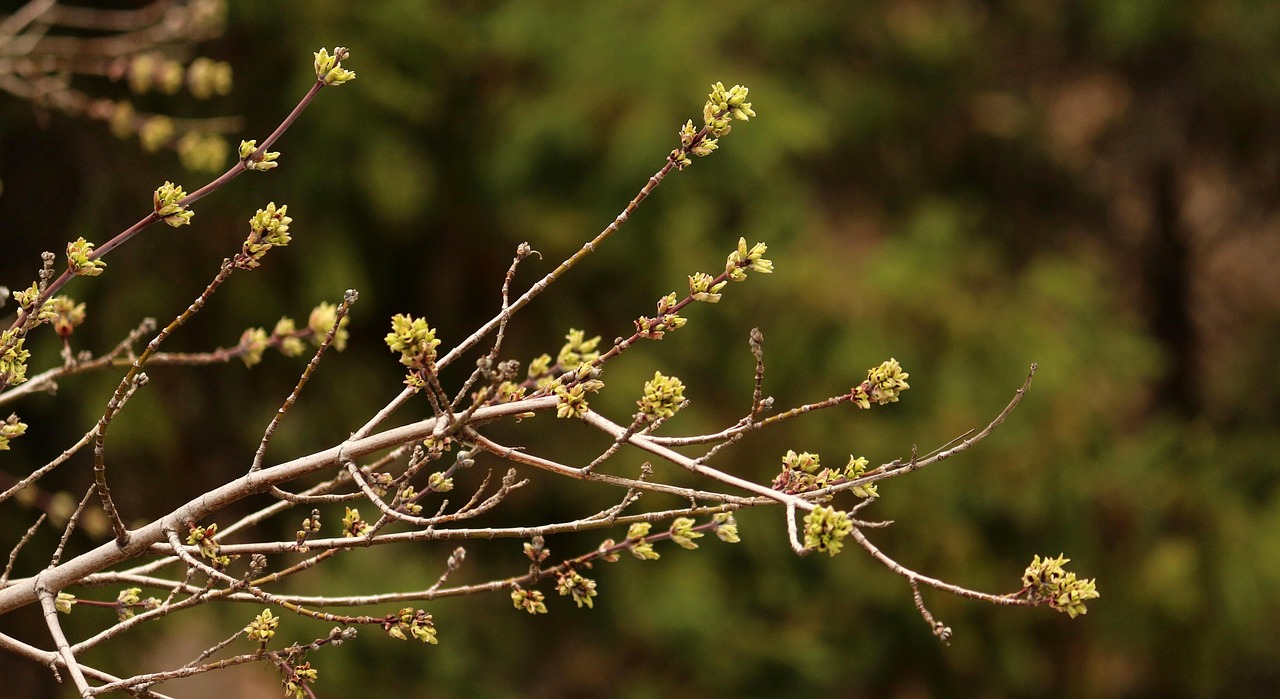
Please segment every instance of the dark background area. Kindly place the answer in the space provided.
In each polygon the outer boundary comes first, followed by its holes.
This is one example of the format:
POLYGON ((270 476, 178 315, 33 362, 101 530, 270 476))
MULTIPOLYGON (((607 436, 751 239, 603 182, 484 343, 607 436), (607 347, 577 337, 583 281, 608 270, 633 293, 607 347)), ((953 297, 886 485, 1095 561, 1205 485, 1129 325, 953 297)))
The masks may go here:
MULTIPOLYGON (((748 329, 758 325, 766 337, 766 389, 782 408, 844 392, 890 355, 910 371, 912 389, 893 407, 820 413, 746 440, 714 462, 732 473, 768 483, 787 449, 820 452, 832 464, 856 453, 879 463, 933 449, 996 416, 1036 361, 1040 368, 1028 399, 992 437, 961 457, 884 485, 869 515, 898 522, 870 537, 907 567, 969 587, 1010 593, 1031 556, 1065 552, 1080 575, 1097 578, 1102 597, 1074 622, 1049 610, 1003 609, 925 591, 930 609, 956 631, 950 648, 937 643, 914 609, 908 585, 861 552, 796 559, 777 510, 741 514, 742 541, 597 568, 597 608, 579 611, 548 588, 550 615, 531 619, 501 594, 432 603, 441 645, 414 647, 368 631, 340 651, 314 653, 322 697, 370 691, 434 697, 574 696, 1271 696, 1280 677, 1280 390, 1280 179, 1280 5, 1264 2, 1007 1, 527 3, 313 2, 230 3, 225 32, 193 49, 235 67, 235 90, 209 102, 150 96, 151 106, 181 116, 242 115, 244 138, 264 138, 311 84, 311 51, 344 44, 358 80, 323 94, 279 142, 281 168, 246 175, 197 205, 192 227, 153 229, 108 256, 106 274, 67 287, 90 311, 76 345, 103 352, 146 315, 166 320, 185 308, 244 238, 246 220, 269 201, 289 204, 295 243, 231 282, 166 348, 193 352, 236 343, 240 333, 359 289, 347 352, 328 357, 273 443, 268 460, 282 460, 337 444, 400 390, 401 369, 381 341, 392 313, 426 316, 448 348, 497 311, 502 278, 519 241, 543 252, 518 277, 527 286, 611 221, 675 146, 678 126, 697 115, 712 81, 747 84, 758 118, 735 127, 715 154, 668 178, 618 235, 513 321, 504 357, 524 360, 558 349, 569 327, 611 340, 696 270, 716 271, 739 238, 766 242, 777 273, 730 287, 720 305, 693 307, 687 328, 633 350, 609 368, 594 407, 622 421, 655 368, 682 377, 693 405, 667 428, 673 434, 717 430, 744 414, 752 392, 748 329)), ((168 178, 193 190, 210 177, 111 136, 106 127, 2 96, 0 106, 0 282, 15 290, 31 283, 41 252, 82 236, 101 243, 146 213, 152 189, 168 178)), ((152 518, 242 470, 303 364, 269 352, 262 365, 157 370, 112 428, 116 491, 128 517, 152 518)), ((46 462, 91 427, 120 377, 80 376, 16 408, 32 428, 0 462, 13 475, 46 462)), ((452 545, 358 552, 296 584, 373 592, 423 587, 438 575, 452 545)), ((235 606, 141 634, 119 667, 175 666, 247 622, 257 608, 235 606)), ((537 474, 493 522, 580 517, 608 504, 615 494, 537 474)), ((537 452, 584 464, 605 445, 591 432, 542 417, 502 433, 537 452)), ((454 581, 478 581, 523 570, 518 542, 476 543, 454 581)), ((279 694, 271 673, 255 667, 173 690, 191 696, 279 694)), ((91 479, 87 453, 43 485, 79 496, 91 479)), ((34 507, 4 513, 5 550, 37 515, 34 507)), ((607 535, 552 538, 553 556, 578 555, 607 535)), ((56 337, 33 337, 34 372, 56 362, 56 337)), ((612 469, 634 476, 643 458, 624 451, 612 469)), ((85 90, 124 97, 124 85, 85 81, 85 90)), ((299 641, 328 630, 289 619, 299 641)), ((45 670, 21 663, 11 672, 38 678, 45 670)), ((444 374, 456 387, 470 358, 444 374)), ((399 419, 429 413, 415 403, 399 419)))

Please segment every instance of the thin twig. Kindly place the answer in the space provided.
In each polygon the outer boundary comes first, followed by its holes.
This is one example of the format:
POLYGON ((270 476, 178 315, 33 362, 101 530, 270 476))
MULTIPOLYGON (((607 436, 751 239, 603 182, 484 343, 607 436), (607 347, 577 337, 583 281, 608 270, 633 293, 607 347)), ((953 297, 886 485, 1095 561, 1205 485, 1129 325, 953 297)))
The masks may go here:
POLYGON ((39 516, 36 521, 23 535, 10 552, 6 566, 2 574, 0 574, 0 588, 5 586, 12 572, 16 559, 20 552, 35 534, 39 527, 45 520, 49 516, 42 512, 39 516))
POLYGON ((342 301, 335 312, 335 319, 289 395, 273 417, 265 430, 249 471, 260 470, 270 440, 280 422, 292 407, 336 335, 351 306, 358 298, 358 293, 354 290, 347 290, 342 301))

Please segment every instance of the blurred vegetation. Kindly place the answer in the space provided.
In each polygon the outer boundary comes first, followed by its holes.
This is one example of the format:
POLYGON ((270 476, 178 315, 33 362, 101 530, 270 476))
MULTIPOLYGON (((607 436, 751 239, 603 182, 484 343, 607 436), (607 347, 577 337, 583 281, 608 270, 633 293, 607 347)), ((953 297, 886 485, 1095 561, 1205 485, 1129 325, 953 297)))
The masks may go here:
MULTIPOLYGON (((442 697, 557 696, 1269 696, 1280 679, 1280 371, 1275 349, 1280 339, 1280 5, 1252 0, 1124 2, 1109 0, 882 0, 869 2, 524 2, 232 3, 226 33, 200 50, 235 67, 235 89, 212 104, 245 118, 244 138, 262 138, 308 87, 310 50, 342 43, 360 80, 319 100, 279 143, 281 168, 246 176, 199 206, 191 229, 152 231, 111 256, 106 274, 67 289, 90 306, 83 342, 103 350, 145 314, 168 318, 186 306, 241 238, 245 218, 269 200, 289 204, 296 244, 230 286, 171 346, 195 351, 236 342, 240 332, 359 289, 348 352, 328 358, 271 447, 274 459, 337 443, 398 391, 399 368, 380 342, 391 313, 426 315, 448 347, 497 310, 501 278, 520 240, 544 253, 520 271, 527 283, 608 223, 661 164, 712 81, 748 84, 759 118, 735 132, 716 154, 668 180, 614 239, 514 322, 506 355, 524 360, 556 348, 570 326, 612 339, 693 271, 715 268, 739 238, 767 241, 778 273, 730 289, 719 306, 695 308, 688 327, 611 365, 599 408, 623 416, 655 368, 681 376, 694 405, 669 427, 687 433, 726 426, 746 411, 752 390, 747 331, 758 324, 766 337, 766 390, 784 407, 841 392, 890 355, 911 372, 913 390, 889 410, 818 415, 746 441, 719 463, 767 483, 787 448, 886 461, 928 451, 993 418, 1037 361, 1033 390, 1001 430, 966 456, 883 485, 871 515, 898 521, 871 538, 908 567, 971 587, 1011 592, 1031 555, 1066 553, 1081 574, 1097 577, 1102 598, 1074 623, 1045 610, 1000 609, 925 592, 930 609, 956 631, 949 649, 937 643, 913 607, 908 586, 855 549, 833 560, 792 556, 778 511, 742 514, 742 541, 603 568, 593 612, 554 599, 549 617, 527 618, 502 594, 432 604, 442 643, 424 650, 374 635, 312 658, 325 692, 346 697, 368 688, 442 697)), ((146 156, 98 126, 44 114, 13 99, 0 100, 0 281, 19 289, 35 274, 39 252, 80 236, 102 240, 136 220, 159 181, 203 182, 170 155, 146 156)), ((300 364, 275 356, 260 366, 158 371, 117 422, 124 511, 153 516, 244 466, 300 364)), ((118 377, 83 377, 22 406, 33 437, 15 442, 7 463, 40 463, 90 426, 118 377)), ((369 591, 435 579, 451 546, 374 554, 344 563, 341 587, 369 591)), ((607 495, 539 476, 513 503, 539 513, 584 514, 607 495)), ((508 574, 525 567, 514 542, 472 546, 462 579, 508 574)), ((584 461, 603 447, 556 423, 542 452, 584 461)), ((257 668, 228 676, 273 697, 275 679, 257 668)), ((552 555, 573 555, 597 544, 594 537, 551 539, 552 555)), ((238 608, 201 622, 240 626, 252 611, 238 608)), ((61 475, 72 493, 88 483, 84 467, 61 475)), ((547 423, 516 426, 532 440, 547 423)))

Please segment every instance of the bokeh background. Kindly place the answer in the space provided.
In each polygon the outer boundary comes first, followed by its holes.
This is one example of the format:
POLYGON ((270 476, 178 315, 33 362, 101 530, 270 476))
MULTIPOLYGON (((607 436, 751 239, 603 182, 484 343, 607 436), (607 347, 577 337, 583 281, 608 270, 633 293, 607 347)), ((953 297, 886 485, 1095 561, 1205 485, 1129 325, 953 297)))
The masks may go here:
MULTIPOLYGON (((720 151, 667 180, 614 239, 514 321, 504 356, 525 360, 557 349, 569 327, 613 339, 695 270, 715 271, 739 237, 766 242, 778 272, 731 287, 720 305, 693 308, 688 327, 611 364, 597 408, 622 419, 655 368, 684 378, 693 405, 668 429, 689 433, 728 425, 748 408, 752 385, 747 333, 755 325, 766 335, 767 391, 784 407, 843 392, 890 355, 910 370, 912 389, 893 407, 812 415, 726 451, 718 466, 767 483, 786 449, 815 451, 840 464, 853 452, 879 463, 937 447, 995 417, 1036 361, 1040 368, 1029 396, 1001 429, 966 455, 885 485, 869 514, 898 522, 871 537, 888 553, 918 571, 994 593, 1012 591, 1031 555, 1067 553, 1079 574, 1097 577, 1102 596, 1076 621, 1048 610, 999 609, 926 590, 929 608, 956 631, 950 648, 937 643, 914 609, 907 584, 860 552, 796 559, 776 510, 740 515, 742 544, 664 550, 660 562, 625 561, 596 571, 601 595, 590 612, 554 598, 549 616, 528 618, 500 594, 432 603, 442 642, 426 649, 370 633, 339 651, 313 654, 323 696, 543 697, 828 696, 1272 696, 1280 676, 1280 272, 1280 4, 1250 0, 1126 2, 1111 0, 888 0, 861 2, 311 2, 230 3, 222 32, 185 50, 233 64, 234 90, 212 101, 146 95, 137 104, 183 117, 243 116, 242 138, 263 138, 310 85, 310 51, 345 44, 358 80, 322 95, 278 144, 282 167, 265 175, 249 173, 199 205, 191 228, 153 230, 109 256, 106 275, 68 287, 90 310, 76 342, 101 352, 144 316, 173 317, 194 297, 243 237, 244 220, 269 200, 290 205, 295 243, 238 277, 168 347, 192 352, 235 343, 241 332, 359 289, 349 350, 328 358, 273 444, 273 460, 337 444, 399 390, 400 369, 380 341, 391 313, 426 315, 448 347, 496 311, 501 278, 519 241, 543 252, 520 271, 527 285, 608 223, 661 164, 713 81, 748 84, 758 117, 723 139, 720 151)), ((168 178, 193 189, 209 177, 106 129, 9 96, 0 97, 0 284, 28 285, 43 251, 82 235, 101 242, 145 213, 151 189, 168 178)), ((302 364, 270 353, 262 365, 158 370, 118 420, 112 452, 125 513, 153 517, 242 469, 302 364)), ((92 425, 119 376, 82 376, 18 407, 32 429, 0 463, 11 475, 48 460, 92 425)), ((451 546, 358 553, 296 584, 373 592, 424 586, 437 576, 451 546)), ((175 621, 96 661, 177 666, 257 613, 247 606, 175 621)), ((614 495, 530 473, 535 482, 490 521, 543 520, 593 513, 614 495)), ((528 440, 534 451, 584 463, 604 445, 587 431, 541 417, 503 436, 528 440)), ((275 696, 281 690, 269 671, 251 667, 173 689, 187 696, 275 696)), ((513 574, 527 565, 513 541, 473 545, 456 582, 513 574)), ((26 696, 52 694, 44 669, 4 659, 0 666, 26 696)), ((83 458, 45 486, 80 494, 90 478, 83 458)), ((599 542, 599 535, 551 539, 552 555, 576 555, 599 542)), ((3 519, 6 543, 29 525, 38 504, 3 519)), ((42 637, 33 614, 0 621, 6 632, 42 637)), ((102 80, 84 86, 100 96, 128 97, 125 85, 102 80)), ((612 468, 634 474, 643 458, 624 452, 612 468)), ((299 640, 325 633, 324 625, 293 624, 299 640)), ((57 349, 46 332, 38 353, 53 362, 57 349)))

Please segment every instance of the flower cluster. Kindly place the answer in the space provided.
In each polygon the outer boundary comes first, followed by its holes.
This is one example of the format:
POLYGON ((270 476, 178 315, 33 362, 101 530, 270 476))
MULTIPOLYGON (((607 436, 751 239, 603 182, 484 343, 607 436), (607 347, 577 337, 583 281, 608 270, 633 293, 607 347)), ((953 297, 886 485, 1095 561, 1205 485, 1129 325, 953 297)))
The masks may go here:
POLYGON ((657 316, 653 318, 642 316, 634 321, 637 333, 641 337, 647 339, 661 339, 667 331, 679 329, 687 323, 687 319, 679 315, 675 311, 678 305, 674 292, 661 298, 657 305, 657 316))
MULTIPOLYGON (((412 486, 406 486, 399 491, 397 495, 398 505, 398 510, 414 516, 421 514, 423 507, 416 502, 420 495, 416 489, 412 486)), ((453 489, 452 479, 445 479, 449 490, 453 489)))
POLYGON ((175 228, 185 225, 189 225, 194 213, 180 203, 187 195, 181 187, 167 181, 161 187, 157 188, 153 194, 153 206, 155 214, 159 217, 168 225, 175 228))
POLYGON ((0 332, 0 386, 20 384, 26 380, 26 362, 30 355, 29 351, 23 348, 26 339, 15 329, 0 332))
POLYGON ((423 643, 438 644, 437 633, 430 613, 423 610, 407 607, 399 610, 398 614, 390 615, 383 623, 384 630, 391 636, 400 640, 406 640, 410 637, 423 643))
POLYGON ((313 509, 310 515, 303 519, 300 529, 295 532, 295 546, 297 550, 303 552, 307 551, 309 547, 305 543, 307 538, 311 535, 319 532, 322 526, 320 511, 317 509, 313 509))
MULTIPOLYGON (((601 339, 600 335, 586 340, 584 331, 571 328, 565 337, 566 341, 557 355, 557 363, 561 370, 567 373, 577 372, 584 365, 592 364, 599 358, 600 354, 597 348, 601 339)), ((532 379, 536 361, 530 365, 529 371, 532 379)))
POLYGON ((847 513, 833 508, 818 506, 807 514, 804 521, 805 527, 805 547, 834 556, 843 548, 843 540, 853 531, 853 525, 847 513))
POLYGON ((247 170, 266 171, 278 166, 276 160, 280 157, 280 152, 258 151, 256 140, 242 140, 238 150, 238 155, 247 170))
POLYGON ((69 337, 76 327, 83 323, 85 319, 85 303, 76 303, 70 296, 60 295, 51 299, 45 304, 44 311, 48 314, 56 332, 59 336, 65 338, 69 337))
POLYGON ((145 151, 152 152, 156 151, 172 142, 175 136, 176 128, 173 120, 165 116, 154 116, 144 120, 138 130, 139 142, 145 151))
POLYGON ((643 396, 638 402, 640 413, 651 419, 661 419, 671 417, 685 405, 685 399, 683 393, 685 387, 679 378, 666 376, 655 370, 654 379, 645 382, 643 396))
POLYGON ((356 78, 355 72, 341 68, 341 61, 349 57, 349 50, 343 47, 336 47, 332 56, 324 47, 314 54, 314 65, 317 79, 325 85, 330 86, 336 86, 344 84, 356 78))
POLYGON ((248 328, 242 334, 237 347, 240 358, 246 367, 251 367, 261 362, 264 351, 269 346, 270 338, 263 328, 248 328))
POLYGON ((285 678, 284 683, 286 689, 285 696, 292 696, 296 699, 304 699, 308 696, 315 696, 306 686, 314 684, 318 677, 318 671, 311 667, 310 662, 303 662, 293 668, 289 675, 285 678))
POLYGON ((565 572, 557 572, 557 589, 561 596, 571 596, 579 609, 585 604, 589 608, 593 608, 593 597, 597 595, 596 582, 579 574, 577 571, 571 569, 565 572))
POLYGON ((1022 577, 1023 588, 1031 601, 1046 603, 1052 608, 1073 618, 1087 612, 1085 601, 1098 598, 1100 594, 1096 589, 1096 579, 1078 579, 1076 574, 1066 571, 1064 565, 1070 561, 1061 554, 1055 558, 1034 556, 1032 562, 1025 570, 1022 577))
MULTIPOLYGON (((783 468, 772 484, 773 489, 792 494, 796 494, 820 489, 859 478, 865 473, 868 463, 866 458, 851 456, 844 469, 834 469, 821 466, 819 455, 806 452, 799 453, 789 450, 782 458, 783 468)), ((856 487, 852 490, 858 497, 873 498, 878 496, 875 484, 868 484, 856 487)))
POLYGON ((709 134, 717 139, 730 133, 732 120, 746 121, 756 116, 751 103, 746 101, 749 91, 746 86, 736 85, 726 90, 722 82, 715 82, 704 106, 704 122, 709 134))
POLYGON ((166 58, 155 52, 144 52, 132 57, 127 68, 130 90, 138 94, 145 94, 153 89, 166 94, 175 94, 181 89, 184 77, 184 69, 179 62, 166 58))
POLYGON ((391 352, 401 352, 400 363, 413 369, 424 369, 433 363, 436 357, 436 348, 442 342, 435 337, 435 330, 429 327, 424 318, 414 319, 410 314, 397 314, 391 319, 392 331, 384 338, 391 352))
POLYGON ((773 272, 772 260, 764 259, 763 255, 767 252, 767 246, 764 242, 757 243, 748 249, 744 238, 740 238, 737 248, 727 258, 725 269, 729 280, 737 282, 744 281, 747 277, 747 270, 768 274, 773 272))
MULTIPOLYGON (((322 344, 329 330, 337 319, 337 305, 322 303, 312 310, 307 329, 298 329, 295 320, 286 316, 281 318, 269 333, 263 328, 249 328, 243 332, 235 350, 237 355, 247 367, 252 367, 261 361, 264 351, 269 347, 274 347, 283 355, 289 357, 299 356, 307 349, 303 338, 309 338, 316 347, 322 344)), ((345 328, 349 318, 344 316, 330 346, 339 351, 343 350, 349 334, 345 328)))
POLYGON ((220 545, 215 539, 218 528, 218 524, 214 523, 206 527, 196 526, 191 527, 186 541, 188 545, 197 546, 201 556, 209 561, 215 567, 221 569, 226 568, 231 562, 231 558, 220 554, 220 545))
POLYGON ((252 269, 258 267, 261 259, 271 248, 287 246, 290 241, 289 228, 292 218, 287 215, 287 205, 283 205, 278 208, 272 201, 266 209, 259 209, 250 220, 251 233, 242 246, 242 252, 235 260, 236 267, 243 269, 252 269))
POLYGON ((871 401, 882 405, 898 401, 900 393, 910 388, 906 380, 910 375, 903 371, 896 359, 891 359, 868 371, 867 379, 859 385, 854 387, 851 392, 855 403, 863 409, 869 409, 871 401))
POLYGON ((344 537, 353 538, 363 536, 373 527, 369 523, 363 520, 358 509, 347 507, 342 522, 342 531, 344 537))
POLYGON ((26 424, 20 421, 16 414, 11 414, 7 419, 0 423, 0 450, 6 450, 10 449, 9 444, 10 440, 14 439, 24 434, 27 428, 26 424))
POLYGON ((446 476, 445 472, 432 472, 428 478, 428 486, 432 491, 442 493, 450 492, 454 487, 454 483, 452 478, 446 476))
POLYGON ((143 600, 140 596, 141 588, 131 587, 123 590, 118 594, 116 602, 118 621, 124 621, 135 616, 135 608, 140 607, 150 610, 159 608, 161 603, 158 598, 150 597, 143 600))
POLYGON ((534 563, 540 565, 545 562, 550 555, 550 551, 545 546, 545 538, 539 535, 535 535, 530 542, 523 543, 523 551, 525 556, 534 563))
POLYGON ((145 94, 153 89, 166 94, 176 94, 185 83, 189 92, 198 99, 203 100, 216 95, 227 95, 232 87, 233 70, 230 64, 199 56, 185 68, 177 61, 167 58, 156 52, 144 52, 133 56, 123 70, 127 75, 129 86, 134 93, 145 94))
POLYGON ((512 602, 514 607, 525 611, 532 615, 548 613, 545 603, 545 597, 543 593, 536 589, 526 590, 518 585, 513 584, 511 595, 512 602))
MULTIPOLYGON (((271 337, 278 339, 278 349, 284 356, 293 357, 301 355, 305 349, 305 345, 300 336, 301 332, 297 330, 295 320, 284 315, 277 323, 272 330, 271 337)), ((312 334, 313 339, 321 335, 312 334)))
POLYGON ((274 616, 270 609, 264 609, 253 621, 244 628, 244 631, 250 640, 258 643, 264 645, 271 640, 274 636, 279 623, 279 617, 274 616))
POLYGON ((692 120, 687 121, 677 133, 681 146, 670 153, 669 160, 677 169, 682 170, 692 164, 689 155, 704 157, 718 149, 718 139, 731 132, 731 123, 734 119, 745 121, 757 115, 746 100, 749 89, 738 84, 726 90, 722 82, 718 82, 713 85, 707 101, 704 105, 703 115, 704 127, 696 130, 692 120))
POLYGON ((584 416, 589 406, 585 395, 586 391, 582 383, 568 388, 556 384, 555 393, 557 400, 556 418, 580 418, 584 416))
POLYGON ((689 291, 691 298, 696 301, 711 303, 717 303, 721 298, 721 292, 727 283, 727 281, 716 282, 714 277, 708 273, 698 272, 689 276, 689 291))

